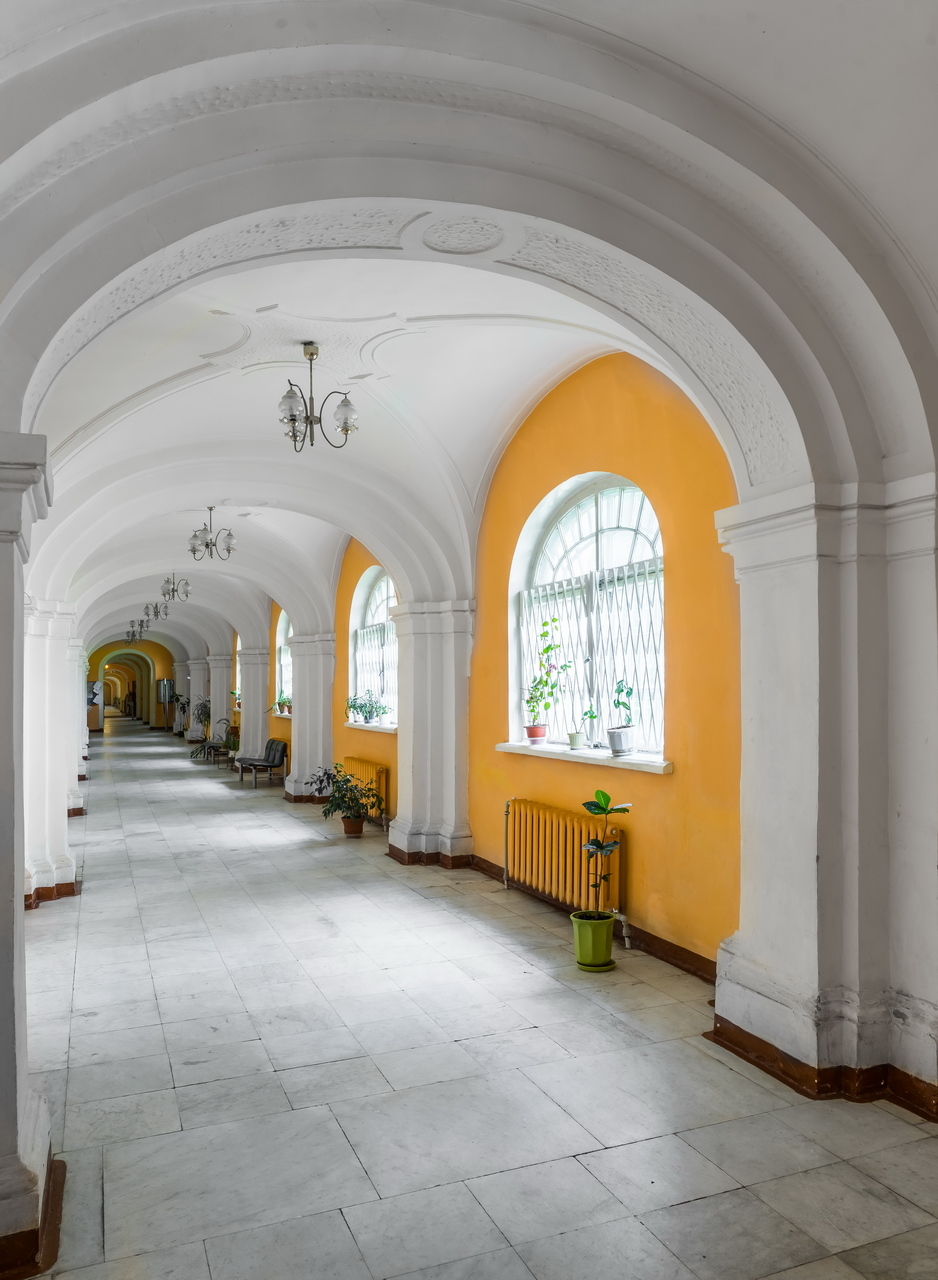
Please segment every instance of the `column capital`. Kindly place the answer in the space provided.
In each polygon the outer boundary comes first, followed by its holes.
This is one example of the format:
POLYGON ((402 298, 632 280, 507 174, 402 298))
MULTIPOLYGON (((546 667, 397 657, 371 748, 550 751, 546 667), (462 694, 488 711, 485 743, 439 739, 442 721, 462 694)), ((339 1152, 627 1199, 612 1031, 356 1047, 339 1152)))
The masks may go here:
POLYGON ((232 661, 232 654, 209 654, 205 660, 210 667, 219 667, 225 664, 230 665, 232 661))
POLYGON ((472 633, 475 602, 471 600, 447 600, 438 602, 424 601, 403 603, 392 607, 390 612, 399 634, 425 634, 472 633))
POLYGON ((294 657, 313 656, 333 657, 335 652, 335 633, 321 633, 314 635, 291 635, 285 643, 290 649, 294 657))
POLYGON ((17 546, 24 561, 28 558, 30 527, 36 520, 46 518, 52 499, 51 476, 47 473, 46 440, 44 436, 14 432, 0 432, 0 543, 12 543, 17 546))
POLYGON ((242 668, 249 666, 261 666, 265 665, 269 662, 270 654, 268 649, 241 649, 238 653, 239 658, 242 668))

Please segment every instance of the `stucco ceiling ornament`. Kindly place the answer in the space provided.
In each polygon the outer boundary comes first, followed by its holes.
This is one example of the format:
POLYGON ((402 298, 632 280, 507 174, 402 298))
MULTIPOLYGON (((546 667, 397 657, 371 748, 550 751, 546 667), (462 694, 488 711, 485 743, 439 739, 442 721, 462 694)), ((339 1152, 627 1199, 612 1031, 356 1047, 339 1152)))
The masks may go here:
POLYGON ((588 293, 638 321, 676 353, 695 371, 720 407, 733 430, 742 451, 751 483, 755 486, 794 472, 796 466, 777 409, 724 333, 687 302, 663 289, 623 262, 583 242, 530 227, 522 247, 503 261, 550 277, 588 293))
POLYGON ((426 247, 438 252, 450 254, 474 254, 494 249, 500 245, 504 238, 504 231, 500 224, 468 215, 463 217, 438 221, 431 224, 423 234, 423 242, 426 247))

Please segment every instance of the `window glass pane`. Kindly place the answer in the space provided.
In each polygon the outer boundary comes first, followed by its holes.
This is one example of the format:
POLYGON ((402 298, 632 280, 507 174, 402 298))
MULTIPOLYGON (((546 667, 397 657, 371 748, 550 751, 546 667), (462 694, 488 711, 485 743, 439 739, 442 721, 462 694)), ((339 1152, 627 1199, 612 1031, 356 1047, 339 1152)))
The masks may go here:
POLYGON ((388 709, 385 718, 391 723, 397 722, 397 642, 396 629, 390 611, 397 603, 395 588, 389 576, 383 574, 374 584, 367 598, 360 625, 353 631, 354 669, 354 686, 352 692, 359 695, 371 691, 388 709))
POLYGON ((277 650, 276 654, 277 668, 277 697, 281 692, 292 699, 292 652, 287 642, 293 631, 291 621, 283 610, 278 621, 277 634, 277 650))

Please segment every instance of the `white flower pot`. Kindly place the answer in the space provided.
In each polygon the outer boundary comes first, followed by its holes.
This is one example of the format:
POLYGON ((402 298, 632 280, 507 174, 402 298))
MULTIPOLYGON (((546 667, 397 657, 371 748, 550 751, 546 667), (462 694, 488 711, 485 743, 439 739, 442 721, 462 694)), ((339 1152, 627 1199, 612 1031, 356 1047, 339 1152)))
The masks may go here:
POLYGON ((585 733, 581 731, 577 732, 572 732, 568 733, 569 745, 571 750, 579 750, 584 748, 585 744, 585 733))
POLYGON ((629 754, 632 749, 632 745, 634 730, 632 726, 609 728, 607 734, 610 747, 613 756, 620 756, 629 754))

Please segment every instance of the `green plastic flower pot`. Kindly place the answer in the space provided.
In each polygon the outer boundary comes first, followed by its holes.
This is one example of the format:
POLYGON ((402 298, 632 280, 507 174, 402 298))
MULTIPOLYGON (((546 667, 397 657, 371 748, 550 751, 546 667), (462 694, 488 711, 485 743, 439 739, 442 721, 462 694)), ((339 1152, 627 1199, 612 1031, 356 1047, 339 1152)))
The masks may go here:
POLYGON ((603 972, 615 968, 615 962, 612 958, 613 929, 616 916, 610 912, 579 912, 571 913, 571 920, 573 925, 576 963, 581 970, 593 972, 603 972), (600 915, 599 919, 587 917, 600 915))

